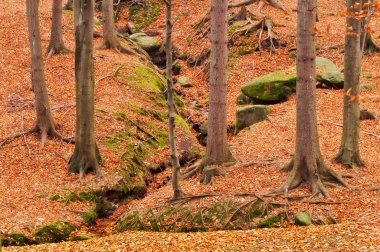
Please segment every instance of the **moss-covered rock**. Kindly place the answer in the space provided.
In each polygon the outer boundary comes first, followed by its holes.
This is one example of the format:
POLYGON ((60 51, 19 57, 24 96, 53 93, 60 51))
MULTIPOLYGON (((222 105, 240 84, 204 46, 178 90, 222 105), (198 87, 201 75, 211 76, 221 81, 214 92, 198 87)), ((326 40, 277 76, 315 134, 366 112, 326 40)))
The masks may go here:
POLYGON ((295 224, 299 226, 308 226, 312 224, 312 222, 311 218, 308 213, 302 212, 300 212, 296 214, 294 218, 295 218, 295 224))
POLYGON ((269 107, 264 105, 251 105, 243 107, 237 109, 236 115, 235 134, 235 135, 245 128, 262 121, 268 118, 269 111, 269 107))
POLYGON ((193 85, 191 81, 189 80, 190 79, 184 76, 180 76, 177 80, 177 84, 178 84, 182 87, 188 88, 193 87, 193 85))
POLYGON ((266 228, 273 227, 280 224, 281 223, 288 218, 286 213, 281 213, 275 216, 272 216, 262 220, 258 223, 258 227, 261 228, 266 228))
POLYGON ((137 43, 141 48, 147 52, 153 52, 158 50, 161 46, 160 42, 159 42, 153 37, 146 35, 148 34, 142 33, 135 33, 130 36, 130 39, 137 43))
POLYGON ((88 234, 84 234, 80 233, 76 235, 71 238, 70 237, 70 241, 81 241, 88 240, 92 238, 92 236, 88 234))
POLYGON ((244 84, 241 90, 243 94, 251 98, 259 101, 268 102, 278 102, 286 100, 289 96, 295 89, 296 81, 296 75, 294 70, 290 71, 277 71, 260 77, 244 84))
POLYGON ((128 81, 126 84, 136 89, 136 90, 156 92, 156 93, 160 93, 166 89, 165 86, 166 81, 164 77, 156 71, 146 66, 141 65, 135 67, 133 74, 127 73, 124 72, 125 68, 120 66, 115 73, 115 77, 128 81))
POLYGON ((316 57, 316 80, 320 82, 326 84, 335 88, 342 88, 344 83, 344 77, 343 75, 337 66, 330 60, 326 58, 320 57, 316 57))
POLYGON ((67 222, 55 222, 46 225, 37 230, 34 235, 35 239, 38 243, 54 243, 68 240, 70 233, 75 230, 75 227, 71 224, 67 222))
POLYGON ((35 242, 31 239, 25 235, 21 233, 11 233, 2 235, 3 236, 1 239, 1 245, 5 247, 10 246, 22 246, 34 244, 35 242))
POLYGON ((84 221, 85 225, 90 226, 95 224, 98 217, 98 213, 93 209, 91 209, 86 212, 81 213, 82 219, 83 217, 83 223, 84 221))
POLYGON ((247 105, 252 103, 252 99, 244 94, 242 92, 237 98, 236 102, 238 106, 239 105, 247 105))

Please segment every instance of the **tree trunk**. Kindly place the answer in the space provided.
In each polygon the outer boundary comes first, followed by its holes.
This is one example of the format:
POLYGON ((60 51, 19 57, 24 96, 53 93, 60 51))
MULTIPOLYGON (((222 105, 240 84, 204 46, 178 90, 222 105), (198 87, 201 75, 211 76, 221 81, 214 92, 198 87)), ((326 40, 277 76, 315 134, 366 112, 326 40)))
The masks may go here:
POLYGON ((227 70, 228 52, 227 45, 228 41, 227 34, 227 14, 228 0, 212 0, 211 15, 211 45, 210 68, 209 101, 208 123, 207 156, 211 162, 218 164, 225 162, 229 157, 229 152, 227 140, 227 76, 226 72, 227 70))
POLYGON ((304 182, 311 186, 313 196, 321 193, 326 196, 329 195, 323 183, 337 182, 349 187, 349 185, 343 181, 342 176, 329 168, 327 168, 321 155, 317 131, 316 101, 315 98, 316 89, 315 84, 316 73, 315 66, 315 33, 314 31, 317 6, 316 0, 298 0, 297 41, 297 88, 296 92, 297 98, 297 112, 296 135, 296 148, 294 160, 291 163, 293 167, 286 181, 276 192, 283 192, 287 193, 287 191, 297 187, 304 182))
POLYGON ((93 51, 93 32, 94 0, 74 0, 74 16, 76 33, 75 66, 76 92, 76 124, 75 147, 73 155, 69 163, 69 172, 80 173, 80 179, 87 171, 95 171, 99 176, 99 163, 101 160, 100 154, 96 145, 94 123, 94 74, 93 51))
POLYGON ((166 55, 166 67, 167 89, 167 93, 168 113, 169 117, 168 121, 169 129, 169 142, 171 150, 171 154, 170 159, 172 166, 172 179, 173 195, 173 199, 179 198, 184 195, 179 183, 179 172, 180 166, 178 154, 175 141, 175 136, 174 132, 175 124, 175 113, 173 97, 173 89, 172 66, 173 62, 172 53, 172 39, 171 41, 172 34, 171 11, 171 7, 172 5, 171 0, 166 0, 166 55))
POLYGON ((67 0, 67 1, 64 7, 64 10, 73 10, 73 0, 67 0))
POLYGON ((131 54, 131 51, 127 49, 122 46, 121 45, 116 35, 115 28, 114 19, 113 0, 102 0, 102 10, 103 32, 103 42, 99 47, 99 49, 113 49, 119 52, 131 54))
POLYGON ((366 31, 365 27, 368 26, 371 20, 371 14, 373 14, 374 10, 374 0, 364 0, 363 2, 362 0, 362 5, 370 3, 368 6, 363 8, 363 12, 367 14, 367 16, 361 23, 360 45, 362 53, 365 53, 380 52, 380 49, 373 40, 372 35, 366 31))
MULTIPOLYGON (((361 37, 361 22, 356 19, 356 18, 349 15, 346 20, 347 24, 347 29, 345 39, 345 55, 344 88, 345 92, 344 99, 343 124, 343 130, 341 146, 338 154, 334 159, 335 162, 340 163, 348 167, 359 166, 363 166, 363 163, 360 157, 359 146, 360 109, 359 103, 360 78, 362 54, 360 45, 361 37)), ((352 7, 357 3, 361 2, 358 0, 347 0, 347 12, 359 15, 360 9, 352 7)))
POLYGON ((54 0, 53 2, 52 13, 52 17, 51 36, 49 46, 48 45, 47 52, 49 57, 55 54, 64 53, 68 53, 71 51, 65 47, 63 40, 62 27, 63 10, 62 5, 62 0, 54 0))
POLYGON ((55 124, 52 116, 50 107, 48 93, 45 82, 44 70, 44 66, 42 54, 40 30, 39 26, 38 9, 38 0, 26 0, 27 12, 29 36, 29 39, 31 55, 31 72, 32 88, 35 95, 35 104, 37 119, 36 125, 34 130, 41 132, 41 146, 43 146, 46 141, 48 135, 54 136, 58 135, 55 129, 55 124))

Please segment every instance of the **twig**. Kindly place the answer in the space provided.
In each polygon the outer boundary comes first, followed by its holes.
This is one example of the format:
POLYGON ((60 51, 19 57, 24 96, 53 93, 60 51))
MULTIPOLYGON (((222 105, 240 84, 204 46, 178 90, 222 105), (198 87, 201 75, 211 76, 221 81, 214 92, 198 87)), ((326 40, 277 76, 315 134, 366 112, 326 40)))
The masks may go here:
POLYGON ((349 203, 348 201, 339 201, 335 202, 329 201, 303 201, 303 202, 311 204, 317 204, 332 205, 342 204, 349 203))

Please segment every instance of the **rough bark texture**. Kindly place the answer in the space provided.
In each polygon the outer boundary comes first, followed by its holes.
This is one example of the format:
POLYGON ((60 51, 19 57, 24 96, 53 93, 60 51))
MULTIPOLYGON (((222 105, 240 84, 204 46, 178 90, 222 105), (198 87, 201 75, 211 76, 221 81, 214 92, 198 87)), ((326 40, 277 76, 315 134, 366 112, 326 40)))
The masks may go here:
POLYGON ((62 27, 62 19, 63 15, 62 0, 54 0, 53 2, 52 13, 52 17, 51 36, 49 45, 47 49, 48 56, 51 56, 55 54, 64 53, 68 53, 71 51, 65 47, 63 40, 62 27))
POLYGON ((228 0, 212 0, 211 15, 211 45, 210 68, 209 99, 208 126, 207 153, 208 158, 217 163, 221 163, 225 162, 229 154, 227 142, 227 110, 226 106, 227 98, 227 74, 226 76, 228 54, 227 43, 228 43, 227 32, 227 12, 228 0))
POLYGON ((75 65, 76 93, 76 124, 75 147, 73 155, 69 163, 69 172, 79 173, 81 178, 87 171, 94 171, 99 175, 99 163, 101 159, 96 143, 95 137, 94 120, 94 75, 93 52, 93 28, 94 0, 74 0, 74 15, 76 34, 75 65))
POLYGON ((55 129, 55 124, 51 112, 49 101, 48 93, 45 82, 44 70, 44 66, 42 54, 40 30, 39 26, 38 9, 38 0, 26 0, 27 10, 27 14, 29 35, 29 39, 31 55, 31 72, 32 88, 35 95, 35 104, 37 119, 36 125, 34 130, 41 132, 41 146, 43 146, 46 140, 48 135, 54 136, 58 135, 55 129))
POLYGON ((316 0, 298 0, 297 13, 298 11, 297 30, 297 111, 296 136, 296 150, 292 169, 287 179, 283 185, 275 191, 278 193, 283 192, 287 195, 287 191, 297 187, 303 182, 309 185, 312 191, 312 195, 320 194, 329 195, 324 185, 332 182, 337 182, 349 187, 349 185, 343 181, 342 176, 329 168, 327 168, 321 155, 317 132, 316 100, 315 99, 315 78, 316 74, 315 65, 315 34, 314 30, 317 5, 316 0))
POLYGON ((169 134, 169 142, 171 150, 171 154, 170 159, 172 166, 172 179, 173 195, 173 199, 181 198, 184 194, 180 186, 179 181, 179 173, 180 165, 179 158, 176 146, 174 130, 175 124, 175 112, 173 94, 173 88, 172 67, 173 63, 172 54, 172 39, 171 41, 172 34, 171 11, 171 7, 172 5, 171 0, 166 0, 166 48, 165 46, 166 54, 166 67, 167 89, 168 116, 169 134))
MULTIPOLYGON (((360 109, 359 103, 360 78, 362 55, 360 46, 361 36, 361 22, 354 17, 348 16, 346 21, 347 23, 347 30, 345 38, 344 87, 345 93, 344 97, 343 128, 342 141, 338 155, 334 159, 335 162, 341 163, 348 167, 359 166, 363 166, 363 163, 360 157, 359 146, 360 109)), ((347 0, 347 12, 359 15, 360 9, 352 7, 357 3, 361 2, 358 0, 347 0)))
POLYGON ((103 32, 103 42, 99 47, 99 49, 113 49, 119 52, 132 54, 131 53, 131 51, 121 46, 121 45, 117 38, 115 30, 114 19, 113 0, 102 0, 102 10, 103 32))

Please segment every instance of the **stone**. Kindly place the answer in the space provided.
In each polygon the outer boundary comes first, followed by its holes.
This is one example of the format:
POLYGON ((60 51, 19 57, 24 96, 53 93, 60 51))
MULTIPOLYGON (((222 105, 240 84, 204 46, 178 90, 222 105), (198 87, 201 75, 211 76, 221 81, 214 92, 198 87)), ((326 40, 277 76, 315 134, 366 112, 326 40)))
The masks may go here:
POLYGON ((247 105, 252 103, 252 99, 244 94, 242 92, 237 98, 236 102, 238 106, 239 105, 247 105))
POLYGON ((276 71, 260 77, 246 83, 241 89, 242 93, 247 96, 255 100, 263 102, 275 103, 287 100, 291 93, 295 91, 296 83, 296 74, 294 68, 286 71, 276 71))
POLYGON ((295 215, 295 224, 299 226, 308 226, 312 224, 312 222, 311 218, 307 213, 303 212, 300 212, 295 215))
POLYGON ((135 33, 130 36, 130 39, 138 44, 141 48, 147 52, 153 52, 159 50, 159 49, 161 45, 156 39, 144 33, 135 33))
POLYGON ((188 88, 193 87, 193 85, 190 80, 186 77, 185 76, 181 76, 177 79, 177 83, 182 87, 188 88))
POLYGON ((71 232, 75 230, 75 227, 71 224, 67 222, 55 222, 46 225, 37 230, 34 235, 35 239, 38 243, 55 243, 63 241, 67 241, 71 232))
POLYGON ((238 108, 236 114, 236 118, 235 135, 245 128, 262 121, 267 119, 268 118, 269 110, 270 110, 268 106, 262 105, 250 105, 244 107, 238 108))
POLYGON ((343 88, 344 82, 344 77, 343 75, 337 66, 330 60, 326 58, 320 57, 316 57, 316 80, 334 88, 343 88))

